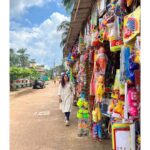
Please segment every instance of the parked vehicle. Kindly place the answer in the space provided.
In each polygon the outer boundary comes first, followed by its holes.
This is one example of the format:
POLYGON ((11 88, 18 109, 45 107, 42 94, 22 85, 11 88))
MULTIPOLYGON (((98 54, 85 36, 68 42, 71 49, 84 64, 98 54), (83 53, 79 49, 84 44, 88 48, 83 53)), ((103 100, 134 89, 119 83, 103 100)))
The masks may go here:
POLYGON ((41 88, 41 89, 45 88, 45 81, 41 80, 35 80, 33 84, 33 89, 37 89, 41 88))

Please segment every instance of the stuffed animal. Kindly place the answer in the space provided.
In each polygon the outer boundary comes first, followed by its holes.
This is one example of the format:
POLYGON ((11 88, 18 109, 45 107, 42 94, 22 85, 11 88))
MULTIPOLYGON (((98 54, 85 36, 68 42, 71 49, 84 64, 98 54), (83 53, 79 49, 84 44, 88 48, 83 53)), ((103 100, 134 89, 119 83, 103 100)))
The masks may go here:
POLYGON ((117 105, 116 106, 113 111, 114 113, 119 114, 122 119, 124 115, 124 103, 122 101, 118 101, 117 105))
POLYGON ((134 71, 135 70, 139 69, 139 64, 138 64, 134 62, 135 55, 133 54, 131 54, 129 58, 129 77, 132 82, 135 82, 135 78, 134 71))
POLYGON ((139 100, 138 92, 137 92, 136 88, 132 88, 128 89, 128 97, 129 109, 129 113, 130 115, 136 117, 134 116, 138 116, 138 112, 139 100))

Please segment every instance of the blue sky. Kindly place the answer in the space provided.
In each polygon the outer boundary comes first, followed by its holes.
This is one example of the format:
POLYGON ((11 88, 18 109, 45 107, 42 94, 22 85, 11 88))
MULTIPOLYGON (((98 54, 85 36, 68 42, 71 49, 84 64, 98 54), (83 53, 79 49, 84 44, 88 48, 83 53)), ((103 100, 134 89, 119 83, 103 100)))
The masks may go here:
POLYGON ((60 64, 62 60, 62 49, 59 45, 61 40, 61 32, 57 32, 57 26, 64 20, 70 20, 69 14, 67 13, 61 3, 61 0, 11 0, 10 5, 10 47, 15 49, 16 51, 20 48, 27 48, 27 53, 30 54, 30 58, 34 58, 38 64, 43 64, 48 68, 53 66, 54 58, 56 63, 56 64, 60 64))

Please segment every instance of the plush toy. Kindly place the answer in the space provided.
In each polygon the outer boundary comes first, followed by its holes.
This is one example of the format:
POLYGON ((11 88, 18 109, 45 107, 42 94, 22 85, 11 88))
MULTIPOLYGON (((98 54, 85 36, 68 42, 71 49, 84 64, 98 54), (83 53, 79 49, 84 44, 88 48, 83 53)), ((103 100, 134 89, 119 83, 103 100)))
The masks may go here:
POLYGON ((89 111, 85 109, 84 111, 83 109, 83 117, 84 119, 88 119, 89 117, 89 111))
POLYGON ((132 88, 128 89, 128 98, 129 108, 130 106, 129 110, 129 114, 132 116, 138 116, 138 112, 139 100, 139 96, 137 91, 136 88, 132 88))
POLYGON ((83 118, 83 109, 81 107, 77 112, 77 118, 79 119, 83 118))
POLYGON ((131 55, 129 58, 129 76, 131 81, 134 82, 135 82, 135 78, 134 71, 135 70, 139 69, 139 64, 135 63, 134 60, 135 56, 136 55, 132 54, 131 55))
POLYGON ((77 104, 78 107, 82 107, 84 102, 84 99, 83 98, 79 98, 77 104))
POLYGON ((124 102, 120 101, 119 100, 116 106, 113 111, 114 113, 120 115, 121 118, 123 118, 124 114, 124 107, 123 109, 124 105, 124 102))
POLYGON ((83 104, 84 108, 88 108, 89 105, 87 101, 86 102, 85 100, 83 104))

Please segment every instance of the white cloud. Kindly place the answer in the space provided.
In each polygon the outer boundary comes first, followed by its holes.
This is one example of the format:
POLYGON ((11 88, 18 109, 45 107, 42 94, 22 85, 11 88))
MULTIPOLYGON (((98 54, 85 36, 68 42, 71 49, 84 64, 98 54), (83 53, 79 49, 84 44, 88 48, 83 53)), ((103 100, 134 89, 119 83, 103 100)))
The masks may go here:
POLYGON ((55 60, 56 58, 56 63, 60 63, 61 62, 62 54, 62 50, 59 45, 60 45, 61 37, 61 32, 57 32, 57 26, 64 20, 69 20, 69 18, 57 12, 54 12, 51 16, 38 26, 35 26, 31 28, 27 27, 22 27, 19 23, 13 22, 11 22, 10 39, 10 47, 16 49, 16 50, 20 48, 27 48, 28 50, 28 52, 31 56, 31 58, 35 58, 37 62, 41 64, 43 63, 48 66, 53 65, 54 58, 55 60), (15 27, 13 26, 18 25, 15 27))
POLYGON ((30 7, 36 6, 40 7, 49 2, 54 1, 56 0, 10 0, 10 10, 11 18, 15 18, 20 16, 26 12, 30 7))

